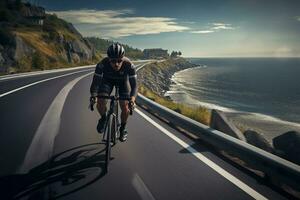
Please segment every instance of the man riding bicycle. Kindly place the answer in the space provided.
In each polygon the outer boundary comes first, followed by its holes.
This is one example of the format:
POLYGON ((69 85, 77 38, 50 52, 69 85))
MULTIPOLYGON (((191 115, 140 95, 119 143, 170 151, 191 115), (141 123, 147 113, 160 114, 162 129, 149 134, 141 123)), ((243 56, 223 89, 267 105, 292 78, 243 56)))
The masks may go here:
POLYGON ((124 100, 120 100, 121 114, 120 139, 123 143, 127 139, 128 133, 126 129, 126 125, 129 114, 129 103, 134 106, 137 93, 137 77, 135 68, 131 61, 125 56, 125 52, 124 48, 121 44, 117 43, 112 43, 107 50, 107 57, 105 58, 96 65, 95 73, 93 79, 90 89, 91 99, 95 101, 97 97, 97 109, 101 117, 98 122, 97 130, 100 134, 104 132, 106 117, 107 119, 107 105, 107 99, 100 98, 97 96, 109 96, 112 91, 114 86, 119 86, 119 98, 130 98, 130 102, 124 100))

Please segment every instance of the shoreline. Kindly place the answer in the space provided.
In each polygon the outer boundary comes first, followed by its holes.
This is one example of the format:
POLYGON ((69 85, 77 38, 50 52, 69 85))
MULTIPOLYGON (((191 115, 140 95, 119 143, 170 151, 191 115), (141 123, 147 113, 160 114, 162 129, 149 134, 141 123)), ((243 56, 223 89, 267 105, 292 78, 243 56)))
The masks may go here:
MULTIPOLYGON (((248 113, 244 112, 236 113, 225 112, 226 117, 232 122, 240 129, 244 131, 249 129, 255 131, 264 136, 265 139, 272 145, 273 145, 273 138, 274 138, 285 133, 289 131, 293 131, 300 132, 300 124, 293 123, 294 125, 288 123, 292 123, 292 122, 276 121, 269 119, 265 118, 267 119, 258 118, 252 113, 248 113)), ((273 117, 271 116, 265 115, 265 116, 269 117, 273 117)))
MULTIPOLYGON (((295 131, 300 132, 300 123, 286 121, 282 119, 279 119, 273 116, 260 113, 254 113, 243 111, 234 110, 229 108, 220 106, 213 104, 198 101, 194 99, 184 92, 182 91, 172 91, 172 87, 176 87, 176 82, 171 79, 171 84, 168 86, 169 90, 164 94, 167 96, 173 101, 193 106, 201 106, 206 108, 210 110, 214 109, 223 112, 230 122, 231 122, 235 125, 243 132, 249 129, 255 131, 260 134, 272 145, 274 145, 272 139, 289 131, 295 131)), ((172 78, 177 72, 184 71, 180 70, 173 73, 172 78)), ((196 66, 202 68, 206 66, 196 66)), ((188 70, 192 68, 188 68, 183 70, 188 70)))

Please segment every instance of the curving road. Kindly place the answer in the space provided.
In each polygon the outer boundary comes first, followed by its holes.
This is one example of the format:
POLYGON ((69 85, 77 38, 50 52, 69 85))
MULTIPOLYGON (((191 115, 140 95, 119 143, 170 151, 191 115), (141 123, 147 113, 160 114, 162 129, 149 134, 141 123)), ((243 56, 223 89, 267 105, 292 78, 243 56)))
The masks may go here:
MULTIPOLYGON (((100 140, 100 136, 95 129, 98 118, 97 112, 91 112, 87 109, 89 96, 89 89, 94 67, 90 67, 64 71, 50 73, 19 76, 0 77, 0 111, 1 115, 0 138, 0 199, 53 199, 57 198, 68 199, 188 199, 288 199, 289 197, 278 192, 243 171, 220 158, 199 141, 189 139, 138 107, 128 122, 129 137, 127 142, 118 144, 113 149, 112 153, 114 158, 111 162, 108 174, 104 174, 104 146, 100 140)), ((138 68, 145 63, 141 62, 136 64, 138 68)))

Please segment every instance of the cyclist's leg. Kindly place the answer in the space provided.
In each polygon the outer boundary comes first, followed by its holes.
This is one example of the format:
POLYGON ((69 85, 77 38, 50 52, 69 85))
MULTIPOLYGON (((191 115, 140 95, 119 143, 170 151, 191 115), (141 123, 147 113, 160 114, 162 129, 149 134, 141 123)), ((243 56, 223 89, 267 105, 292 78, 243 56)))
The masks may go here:
MULTIPOLYGON (((107 119, 107 113, 106 115, 107 109, 107 99, 99 98, 98 96, 97 101, 97 109, 101 117, 98 122, 97 129, 97 130, 99 133, 103 133, 104 132, 106 117, 107 119)), ((106 96, 110 95, 111 92, 113 87, 108 81, 103 80, 99 87, 98 94, 100 96, 106 96)))
MULTIPOLYGON (((121 109, 121 120, 120 135, 120 139, 121 141, 125 141, 127 139, 127 135, 126 126, 129 114, 128 100, 120 100, 119 102, 121 109)), ((119 92, 119 96, 122 97, 129 98, 130 96, 129 87, 127 83, 126 84, 120 85, 119 92)))
MULTIPOLYGON (((99 86, 98 93, 99 96, 109 96, 111 94, 113 87, 112 82, 111 84, 108 80, 104 79, 99 86)), ((99 113, 102 116, 106 116, 107 106, 106 106, 108 101, 107 99, 99 98, 97 98, 97 109, 99 113)))
MULTIPOLYGON (((102 116, 106 114, 107 110, 107 105, 106 107, 107 103, 107 99, 99 98, 97 98, 97 109, 100 115, 102 116)), ((108 96, 108 93, 99 93, 98 95, 104 96, 108 96)))
POLYGON ((121 114, 121 124, 124 123, 126 124, 128 119, 129 114, 128 101, 122 100, 120 100, 121 114))
MULTIPOLYGON (((124 123, 125 123, 126 125, 129 114, 128 100, 120 100, 119 103, 120 103, 121 111, 121 124, 124 123)), ((128 82, 129 81, 126 81, 122 83, 124 84, 120 84, 119 87, 119 96, 125 98, 129 98, 130 96, 130 86, 128 82)))

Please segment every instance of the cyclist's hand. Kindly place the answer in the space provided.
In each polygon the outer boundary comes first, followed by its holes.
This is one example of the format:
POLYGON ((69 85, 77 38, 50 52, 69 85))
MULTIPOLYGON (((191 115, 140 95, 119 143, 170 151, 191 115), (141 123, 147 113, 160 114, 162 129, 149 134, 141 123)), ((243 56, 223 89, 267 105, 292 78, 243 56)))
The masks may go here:
POLYGON ((133 96, 129 98, 131 99, 130 102, 133 102, 135 106, 135 99, 137 99, 133 96))
POLYGON ((94 105, 96 102, 96 97, 92 96, 91 95, 90 100, 89 108, 92 112, 94 109, 94 105))
POLYGON ((95 96, 91 96, 90 99, 90 103, 93 103, 93 105, 96 101, 96 97, 95 96))
POLYGON ((135 101, 130 100, 128 105, 129 105, 130 114, 131 116, 133 111, 135 108, 135 104, 136 106, 135 101))

